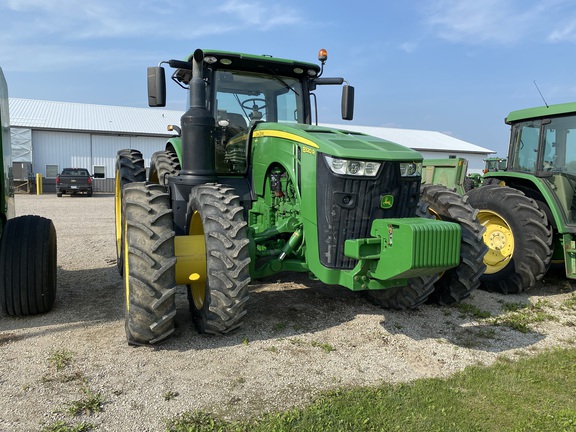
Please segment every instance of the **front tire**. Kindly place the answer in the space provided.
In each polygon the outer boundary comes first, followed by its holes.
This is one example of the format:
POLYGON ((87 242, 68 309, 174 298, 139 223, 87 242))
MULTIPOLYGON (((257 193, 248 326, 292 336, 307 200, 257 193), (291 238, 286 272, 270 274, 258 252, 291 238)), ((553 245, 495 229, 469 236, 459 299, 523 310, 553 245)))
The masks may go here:
POLYGON ((401 310, 414 309, 426 302, 429 297, 434 291, 434 284, 438 279, 438 275, 421 277, 415 277, 408 280, 408 285, 380 290, 370 290, 362 292, 370 302, 384 309, 395 310, 401 310))
POLYGON ((176 310, 175 301, 176 284, 175 279, 174 235, 169 194, 164 186, 142 183, 132 183, 124 186, 125 244, 124 282, 125 292, 125 326, 128 343, 136 345, 153 344, 165 339, 174 332, 176 310))
POLYGON ((124 149, 117 152, 116 161, 115 186, 115 229, 116 237, 117 267, 121 276, 123 274, 124 252, 123 246, 124 242, 122 206, 122 191, 125 185, 135 182, 146 182, 146 172, 144 164, 144 160, 140 151, 131 149, 124 149))
POLYGON ((538 207, 537 203, 516 189, 494 185, 489 185, 472 190, 468 194, 470 204, 479 210, 478 219, 486 228, 483 238, 489 252, 485 255, 486 272, 480 279, 484 290, 505 293, 519 293, 534 286, 536 282, 542 278, 550 266, 552 254, 552 233, 546 216, 538 207))
POLYGON ((248 285, 250 281, 249 268, 250 259, 248 250, 247 225, 243 216, 243 208, 240 204, 239 197, 233 188, 217 184, 207 184, 194 187, 190 195, 187 212, 188 235, 200 235, 204 236, 206 261, 205 274, 199 276, 199 281, 188 286, 188 295, 192 317, 199 333, 225 334, 239 327, 246 312, 246 306, 249 296, 248 285))
POLYGON ((435 289, 429 300, 442 305, 449 305, 457 303, 468 297, 470 293, 480 286, 480 279, 486 268, 483 260, 488 248, 484 243, 482 235, 486 229, 479 222, 477 216, 478 211, 469 204, 467 199, 441 185, 426 185, 421 188, 420 204, 417 211, 418 215, 422 217, 433 217, 440 220, 457 223, 461 226, 460 263, 457 267, 448 270, 442 273, 439 279, 435 284, 435 289))
POLYGON ((38 216, 27 215, 8 220, 4 227, 0 241, 0 309, 10 316, 24 316, 45 313, 51 310, 55 301, 57 282, 57 241, 55 228, 51 220, 38 216))

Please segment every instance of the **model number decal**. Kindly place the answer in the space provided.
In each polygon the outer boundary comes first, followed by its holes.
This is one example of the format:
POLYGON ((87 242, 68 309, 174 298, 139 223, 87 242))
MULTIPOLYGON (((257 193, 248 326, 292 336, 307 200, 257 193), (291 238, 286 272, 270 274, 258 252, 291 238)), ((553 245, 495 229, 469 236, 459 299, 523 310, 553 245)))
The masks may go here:
POLYGON ((308 147, 303 146, 302 148, 302 152, 305 153, 312 154, 310 155, 315 155, 316 153, 316 151, 315 150, 308 147))

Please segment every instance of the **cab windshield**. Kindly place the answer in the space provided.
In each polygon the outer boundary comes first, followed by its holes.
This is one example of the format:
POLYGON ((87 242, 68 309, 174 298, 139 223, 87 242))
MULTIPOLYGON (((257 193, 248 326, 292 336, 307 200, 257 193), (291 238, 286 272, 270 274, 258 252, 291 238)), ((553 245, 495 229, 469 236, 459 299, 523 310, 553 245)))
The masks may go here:
POLYGON ((530 173, 541 171, 571 172, 576 174, 576 116, 566 116, 549 119, 540 119, 517 123, 513 126, 512 137, 510 169, 530 173))
POLYGON ((242 117, 245 127, 258 121, 293 123, 303 122, 302 97, 303 93, 300 81, 290 77, 281 77, 277 75, 259 74, 246 72, 217 70, 215 76, 216 120, 228 119, 230 115, 237 116, 237 120, 242 123, 238 117, 242 117))
POLYGON ((213 81, 214 111, 217 126, 221 128, 223 133, 217 144, 216 155, 216 169, 220 174, 233 173, 244 173, 247 165, 246 156, 247 133, 251 127, 259 122, 304 123, 303 93, 302 84, 298 79, 278 75, 228 70, 216 70, 213 81))

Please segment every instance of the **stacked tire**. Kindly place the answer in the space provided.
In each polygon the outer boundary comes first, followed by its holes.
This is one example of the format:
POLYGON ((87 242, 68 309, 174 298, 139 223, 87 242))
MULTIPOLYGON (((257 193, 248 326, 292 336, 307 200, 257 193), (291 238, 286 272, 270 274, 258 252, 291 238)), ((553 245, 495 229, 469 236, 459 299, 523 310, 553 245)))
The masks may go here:
POLYGON ((5 223, 0 241, 0 309, 5 313, 12 316, 25 316, 45 313, 51 310, 55 301, 57 282, 57 241, 55 228, 51 220, 38 216, 29 215, 10 219, 5 223))

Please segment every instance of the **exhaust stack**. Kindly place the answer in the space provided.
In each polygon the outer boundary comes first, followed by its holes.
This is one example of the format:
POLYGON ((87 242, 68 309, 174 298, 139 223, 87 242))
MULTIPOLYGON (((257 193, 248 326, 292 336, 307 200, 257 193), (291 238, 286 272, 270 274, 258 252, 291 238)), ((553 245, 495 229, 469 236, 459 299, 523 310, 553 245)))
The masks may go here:
POLYGON ((206 92, 203 74, 203 63, 204 55, 202 49, 197 49, 192 56, 192 78, 190 82, 190 109, 181 117, 182 143, 182 154, 180 180, 187 184, 196 184, 212 182, 216 181, 215 158, 215 149, 213 132, 215 127, 215 119, 206 107, 206 92))

